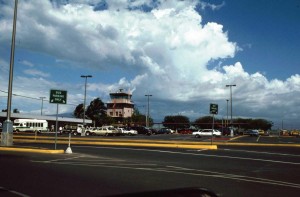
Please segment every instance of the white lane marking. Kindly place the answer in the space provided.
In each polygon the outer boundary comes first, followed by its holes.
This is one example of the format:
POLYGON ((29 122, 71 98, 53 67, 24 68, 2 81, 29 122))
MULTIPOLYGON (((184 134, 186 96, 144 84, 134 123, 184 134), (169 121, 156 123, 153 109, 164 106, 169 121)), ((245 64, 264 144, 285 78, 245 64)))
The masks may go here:
POLYGON ((259 141, 260 137, 259 135, 256 141, 257 143, 259 141))
POLYGON ((275 153, 269 152, 253 151, 244 150, 232 149, 223 149, 217 148, 220 150, 230 151, 239 152, 245 152, 252 153, 263 154, 276 155, 287 156, 300 157, 300 155, 291 154, 283 153, 275 153))
MULTIPOLYGON (((72 157, 60 159, 50 160, 42 161, 38 161, 41 162, 48 163, 58 161, 72 160, 78 158, 82 158, 82 156, 78 156, 76 157, 72 157)), ((36 162, 36 161, 31 160, 31 161, 36 162)))
POLYGON ((223 175, 235 177, 252 179, 256 180, 267 181, 267 182, 271 181, 279 183, 287 184, 291 184, 296 186, 299 187, 300 187, 300 184, 295 183, 291 183, 287 182, 274 180, 262 178, 247 176, 239 175, 224 173, 217 172, 204 170, 193 169, 185 168, 174 166, 166 166, 169 167, 173 168, 187 171, 191 171, 204 172, 214 174, 212 173, 223 175))
MULTIPOLYGON (((73 157, 64 158, 52 160, 40 161, 41 162, 48 163, 57 161, 61 161, 74 160, 80 161, 80 159, 85 160, 83 161, 88 161, 88 160, 84 158, 89 158, 92 160, 90 161, 95 161, 95 159, 98 159, 98 161, 106 161, 121 162, 126 160, 124 160, 118 159, 106 157, 102 157, 91 155, 84 154, 80 154, 80 155, 73 157)), ((38 161, 32 160, 30 161, 35 162, 36 162, 38 161)))
POLYGON ((6 191, 6 192, 10 193, 23 197, 30 197, 30 196, 16 191, 7 189, 3 187, 0 186, 0 190, 6 191))
POLYGON ((281 186, 288 187, 296 188, 300 189, 300 184, 293 183, 267 179, 252 177, 238 175, 222 173, 192 169, 177 167, 172 166, 173 168, 177 168, 178 169, 162 168, 156 168, 134 167, 111 165, 110 166, 106 165, 83 164, 63 162, 54 162, 52 163, 63 165, 85 166, 98 167, 115 168, 122 169, 141 170, 159 172, 164 172, 168 173, 181 174, 195 176, 201 176, 217 178, 221 178, 249 182, 260 183, 264 184, 281 186), (182 171, 177 171, 181 169, 182 171), (185 172, 188 171, 190 172, 185 172), (191 172, 194 171, 196 172, 191 172), (194 173, 197 172, 199 173, 194 173), (203 174, 206 173, 208 174, 203 174))
POLYGON ((300 163, 294 162, 282 161, 274 160, 262 159, 246 157, 229 156, 221 155, 208 154, 200 153, 180 152, 170 151, 161 150, 145 149, 124 148, 106 147, 102 147, 84 146, 75 146, 78 147, 86 148, 103 149, 115 149, 139 151, 157 152, 164 153, 176 154, 187 155, 201 156, 210 157, 225 158, 234 159, 245 160, 258 161, 276 163, 287 164, 296 165, 300 165, 300 163))

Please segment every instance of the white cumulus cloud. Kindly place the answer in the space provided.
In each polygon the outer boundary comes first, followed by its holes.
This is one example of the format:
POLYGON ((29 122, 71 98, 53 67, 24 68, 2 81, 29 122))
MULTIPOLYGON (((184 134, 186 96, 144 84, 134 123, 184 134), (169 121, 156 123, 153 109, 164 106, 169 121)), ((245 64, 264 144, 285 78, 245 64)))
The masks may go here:
MULTIPOLYGON (((196 11, 195 6, 200 2, 195 0, 153 1, 147 0, 129 1, 125 0, 117 1, 106 1, 102 9, 94 9, 102 1, 92 0, 79 0, 69 1, 63 0, 49 1, 45 0, 41 1, 28 0, 19 2, 18 30, 17 39, 20 43, 17 47, 36 53, 44 53, 58 60, 71 62, 82 68, 89 67, 95 70, 109 70, 112 76, 118 72, 116 68, 128 69, 128 72, 133 72, 132 77, 123 76, 115 82, 107 82, 103 81, 89 84, 88 90, 97 92, 101 96, 122 88, 133 90, 135 94, 141 96, 136 100, 142 100, 145 92, 153 93, 153 97, 161 101, 180 103, 185 102, 193 103, 212 100, 216 102, 224 102, 229 96, 229 91, 225 84, 236 84, 237 86, 233 88, 236 108, 235 115, 247 116, 247 112, 251 112, 253 116, 269 117, 274 116, 278 118, 283 115, 271 115, 279 111, 286 114, 295 114, 299 108, 299 102, 288 100, 287 96, 299 96, 300 76, 296 74, 285 80, 267 79, 265 75, 258 72, 250 73, 244 70, 242 63, 237 60, 236 64, 220 66, 218 62, 226 58, 234 58, 237 52, 243 52, 236 42, 230 41, 228 33, 224 31, 223 25, 213 22, 203 23, 201 14, 196 11), (215 68, 207 68, 211 62, 216 62, 215 68), (285 107, 285 111, 280 109, 283 105, 293 106, 293 108, 285 107), (149 7, 147 11, 143 10, 141 6, 149 7)), ((4 1, 0 8, 0 42, 10 42, 12 10, 13 8, 11 1, 4 1)), ((214 10, 220 9, 225 4, 215 5, 200 1, 203 10, 208 7, 214 10)), ((31 69, 24 71, 28 74, 45 77, 50 76, 42 71, 31 69)), ((17 83, 36 83, 39 79, 31 81, 24 78, 18 78, 17 83)), ((40 81, 39 84, 57 86, 61 85, 50 81, 40 81)), ((179 109, 196 116, 195 110, 179 109)), ((66 82, 65 87, 79 89, 66 82)), ((23 62, 23 64, 30 66, 31 62, 23 62)), ((62 64, 52 65, 57 68, 62 64)), ((75 93, 72 98, 79 98, 75 93)))

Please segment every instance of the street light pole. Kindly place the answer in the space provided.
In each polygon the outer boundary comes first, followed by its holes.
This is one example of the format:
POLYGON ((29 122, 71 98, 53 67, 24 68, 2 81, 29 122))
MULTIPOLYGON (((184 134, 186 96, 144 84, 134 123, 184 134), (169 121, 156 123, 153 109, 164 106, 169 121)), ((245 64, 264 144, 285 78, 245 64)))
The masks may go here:
POLYGON ((11 120, 11 109, 12 95, 12 91, 14 63, 15 43, 16 28, 17 14, 17 10, 18 0, 15 0, 14 11, 13 25, 12 36, 11 50, 10 61, 10 67, 9 74, 8 89, 7 108, 7 119, 5 120, 1 134, 1 145, 4 146, 12 146, 13 144, 13 124, 11 120))
POLYGON ((149 127, 149 120, 150 114, 149 110, 150 112, 149 105, 149 97, 153 96, 149 94, 146 94, 148 95, 144 95, 147 96, 148 106, 147 104, 148 108, 147 106, 147 112, 146 123, 146 127, 149 127))
MULTIPOLYGON (((227 85, 225 86, 230 88, 230 106, 231 110, 230 108, 231 113, 231 117, 230 121, 231 127, 233 123, 232 116, 232 87, 235 87, 237 85, 233 84, 229 84, 231 85, 227 85)), ((231 136, 233 136, 233 133, 231 128, 231 136)))
POLYGON ((230 100, 226 99, 227 103, 227 116, 225 124, 227 128, 228 126, 228 101, 230 100))
POLYGON ((47 97, 40 97, 41 101, 42 99, 41 108, 41 117, 43 113, 43 99, 47 97))
POLYGON ((81 132, 81 136, 85 136, 85 114, 86 98, 86 94, 87 82, 87 78, 91 78, 93 76, 91 75, 81 75, 81 78, 85 78, 85 88, 84 97, 83 112, 84 113, 83 116, 83 127, 81 132))

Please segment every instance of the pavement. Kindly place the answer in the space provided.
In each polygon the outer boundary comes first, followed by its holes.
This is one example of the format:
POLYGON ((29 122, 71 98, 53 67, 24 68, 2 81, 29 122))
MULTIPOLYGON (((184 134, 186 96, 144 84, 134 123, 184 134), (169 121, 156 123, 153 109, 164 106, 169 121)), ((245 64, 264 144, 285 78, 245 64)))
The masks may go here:
MULTIPOLYGON (((142 147, 167 148, 194 149, 198 149, 217 150, 219 145, 242 146, 267 146, 296 147, 300 147, 299 143, 292 144, 272 143, 258 143, 259 138, 254 141, 246 142, 238 139, 245 137, 245 136, 228 137, 214 138, 212 142, 209 137, 202 141, 169 140, 151 139, 122 138, 122 139, 113 137, 111 138, 99 138, 91 137, 85 136, 87 137, 72 137, 71 144, 82 145, 90 145, 113 146, 142 147)), ((55 140, 57 144, 69 144, 70 137, 58 136, 56 140, 54 136, 46 136, 24 135, 14 135, 13 139, 14 143, 20 144, 20 143, 24 144, 28 143, 33 144, 53 144, 55 140)), ((62 154, 67 151, 59 149, 61 150, 47 149, 38 147, 18 146, 15 145, 11 146, 0 146, 0 151, 28 152, 48 154, 62 154)), ((254 137, 249 139, 255 139, 254 137)))

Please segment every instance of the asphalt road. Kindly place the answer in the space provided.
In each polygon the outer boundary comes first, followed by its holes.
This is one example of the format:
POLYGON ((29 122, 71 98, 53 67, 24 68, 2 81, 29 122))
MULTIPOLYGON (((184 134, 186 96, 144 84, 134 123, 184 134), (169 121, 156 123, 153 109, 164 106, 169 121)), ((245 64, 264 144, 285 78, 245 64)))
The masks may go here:
POLYGON ((221 196, 298 196, 300 191, 300 161, 299 148, 289 147, 279 147, 219 146, 218 150, 196 150, 153 148, 120 147, 73 145, 72 148, 73 154, 64 154, 54 155, 44 154, 0 152, 0 170, 1 174, 0 185, 0 196, 102 196, 148 191, 159 191, 167 189, 198 187, 208 188, 221 196))

